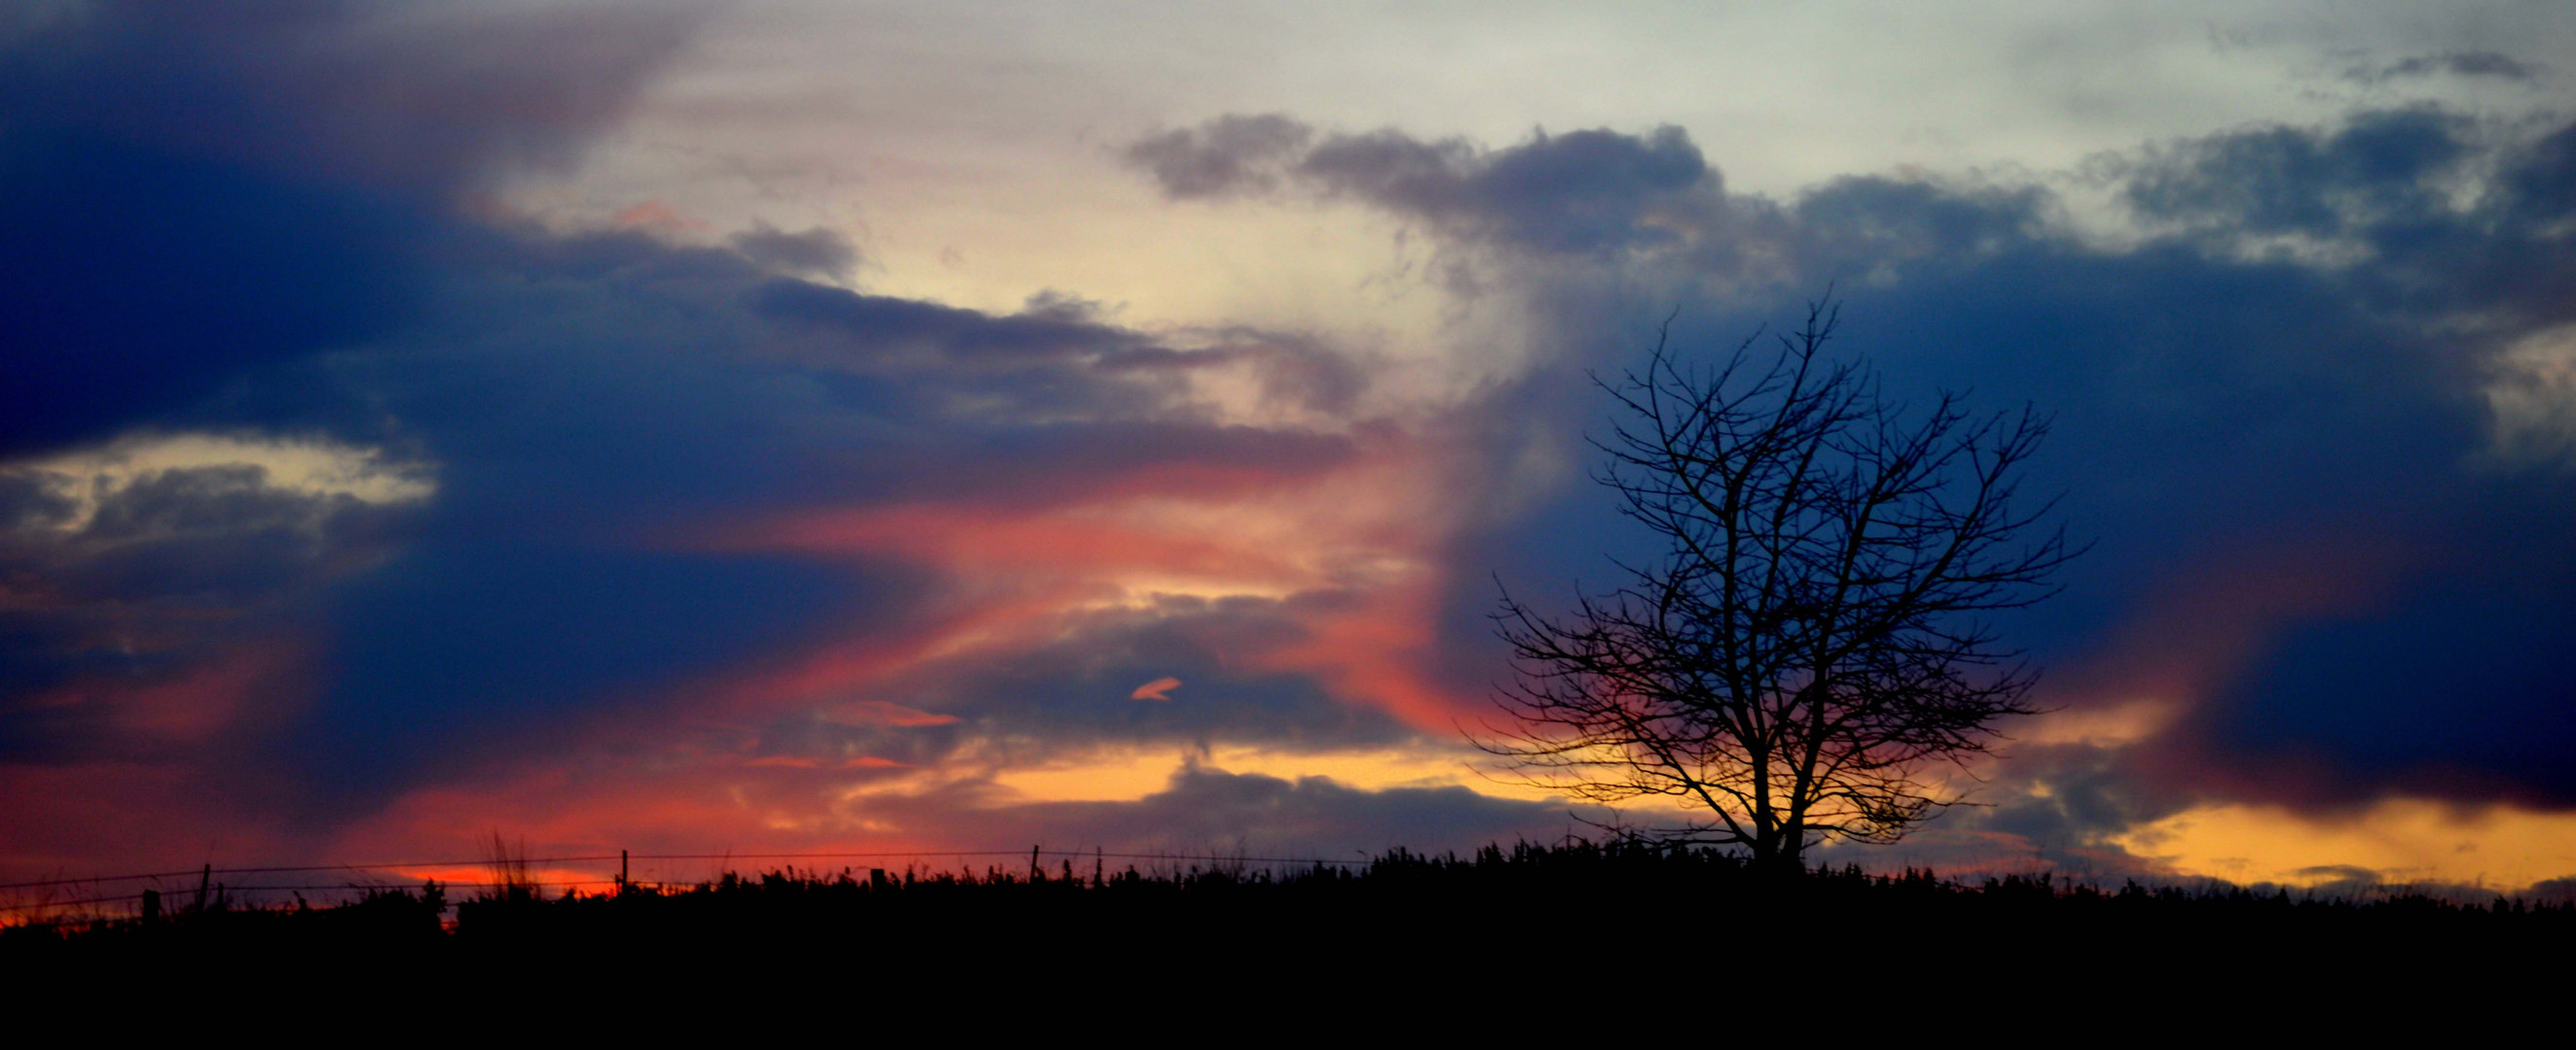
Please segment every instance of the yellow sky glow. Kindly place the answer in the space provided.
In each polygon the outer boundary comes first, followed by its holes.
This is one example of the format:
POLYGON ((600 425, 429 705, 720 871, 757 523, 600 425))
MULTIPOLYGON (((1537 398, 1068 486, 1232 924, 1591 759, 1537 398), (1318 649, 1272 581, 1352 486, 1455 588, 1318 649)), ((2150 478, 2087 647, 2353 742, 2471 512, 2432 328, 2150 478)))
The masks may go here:
POLYGON ((2161 861, 2182 874, 2217 877, 2240 883, 2269 882, 2306 886, 2337 879, 2340 873, 2320 869, 2336 866, 2368 867, 2388 882, 2430 881, 2483 886, 2509 893, 2541 880, 2576 875, 2576 814, 2552 814, 2501 806, 2467 809, 2421 800, 2395 799, 2343 818, 2307 816, 2276 807, 2232 804, 2196 808, 2135 829, 2112 841, 2133 853, 2161 861))

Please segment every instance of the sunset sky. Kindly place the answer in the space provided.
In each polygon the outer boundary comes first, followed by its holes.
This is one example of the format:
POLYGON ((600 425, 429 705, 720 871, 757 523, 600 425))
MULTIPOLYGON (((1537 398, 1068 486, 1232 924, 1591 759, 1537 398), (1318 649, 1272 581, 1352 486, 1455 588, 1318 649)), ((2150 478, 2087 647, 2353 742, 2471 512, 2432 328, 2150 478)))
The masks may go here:
POLYGON ((41 0, 0 11, 0 879, 241 864, 469 857, 496 832, 545 853, 1094 848, 1338 857, 1580 833, 1563 800, 1497 779, 1465 739, 1510 671, 1490 619, 1502 590, 1553 609, 1613 580, 1612 554, 1652 548, 1590 478, 1610 404, 1585 376, 1638 363, 1668 316, 1676 346, 1719 353, 1831 289, 1845 309, 1839 346, 1915 404, 1945 389, 2056 420, 2028 483, 2090 547, 2051 602, 1998 623, 2046 674, 1997 756, 1946 774, 1969 801, 1898 846, 1828 850, 1836 861, 2315 885, 2424 881, 2576 893, 2576 810, 2576 12, 2548 3, 1507 4, 279 3, 204 5, 41 0))

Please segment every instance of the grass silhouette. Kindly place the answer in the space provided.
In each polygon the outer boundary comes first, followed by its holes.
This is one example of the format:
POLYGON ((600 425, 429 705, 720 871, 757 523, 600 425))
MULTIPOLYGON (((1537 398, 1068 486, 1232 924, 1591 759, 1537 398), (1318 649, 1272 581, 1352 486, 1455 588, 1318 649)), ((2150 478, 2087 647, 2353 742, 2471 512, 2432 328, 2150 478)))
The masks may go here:
POLYGON ((2367 969, 2383 980, 2428 971, 2564 977, 2576 907, 2500 899, 2474 905, 2403 893, 2367 900, 2212 887, 2071 884, 2043 875, 1954 881, 1919 870, 1875 875, 1852 866, 1785 877, 1754 872, 1732 854, 1617 845, 1519 845, 1434 857, 1396 849, 1361 865, 1270 868, 1221 858, 1151 871, 1070 861, 965 871, 782 868, 682 885, 635 884, 548 897, 519 873, 450 905, 448 886, 374 890, 340 905, 244 906, 220 894, 146 922, 131 917, 23 923, 0 930, 0 975, 83 984, 209 973, 331 980, 359 973, 510 975, 504 982, 630 994, 673 979, 754 989, 862 987, 893 1002, 945 1002, 978 988, 1045 997, 1064 1009, 1137 995, 1244 1004, 1312 994, 1490 996, 1525 1005, 1563 994, 1646 996, 1695 985, 1693 974, 1827 971, 1864 989, 1887 974, 1934 974, 1904 994, 1975 994, 1996 973, 2063 981, 2078 973, 2225 975, 2228 987, 2267 987, 2367 969))

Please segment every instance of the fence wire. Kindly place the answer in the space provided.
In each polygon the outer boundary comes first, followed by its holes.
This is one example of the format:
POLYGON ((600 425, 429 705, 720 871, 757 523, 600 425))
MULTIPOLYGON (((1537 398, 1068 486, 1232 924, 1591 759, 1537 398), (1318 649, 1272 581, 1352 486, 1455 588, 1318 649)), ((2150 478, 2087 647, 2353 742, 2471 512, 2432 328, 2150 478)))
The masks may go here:
MULTIPOLYGON (((1363 866, 1369 861, 1325 858, 1257 856, 1213 853, 1128 852, 1041 848, 1026 850, 904 851, 852 851, 592 854, 537 857, 486 857, 458 860, 225 867, 204 866, 188 870, 42 879, 0 884, 0 891, 42 890, 71 887, 103 888, 118 883, 195 879, 198 885, 60 900, 41 899, 0 904, 0 914, 141 901, 148 891, 184 895, 194 891, 228 894, 375 891, 401 890, 413 880, 434 881, 446 889, 493 890, 514 887, 562 890, 619 885, 615 878, 559 880, 441 880, 413 874, 423 869, 522 867, 569 864, 712 861, 729 864, 735 862, 861 860, 906 861, 982 858, 1080 859, 1234 865, 1363 866), (235 885, 213 883, 216 876, 299 874, 321 872, 402 873, 370 882, 235 885)), ((637 885, 689 886, 705 880, 635 880, 637 885)))

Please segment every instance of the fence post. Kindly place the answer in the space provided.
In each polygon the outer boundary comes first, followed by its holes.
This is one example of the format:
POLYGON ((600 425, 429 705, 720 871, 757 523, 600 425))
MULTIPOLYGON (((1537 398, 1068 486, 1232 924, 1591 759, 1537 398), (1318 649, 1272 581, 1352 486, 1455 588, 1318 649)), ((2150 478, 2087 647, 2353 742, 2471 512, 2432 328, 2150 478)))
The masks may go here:
POLYGON ((141 921, 148 926, 159 922, 161 910, 159 892, 153 889, 144 889, 141 896, 141 921))
POLYGON ((620 873, 617 880, 617 887, 621 893, 629 882, 629 851, 622 848, 620 854, 620 873))
POLYGON ((204 912, 207 906, 211 879, 211 865, 209 861, 204 867, 201 873, 201 882, 197 891, 193 910, 200 913, 204 912))

